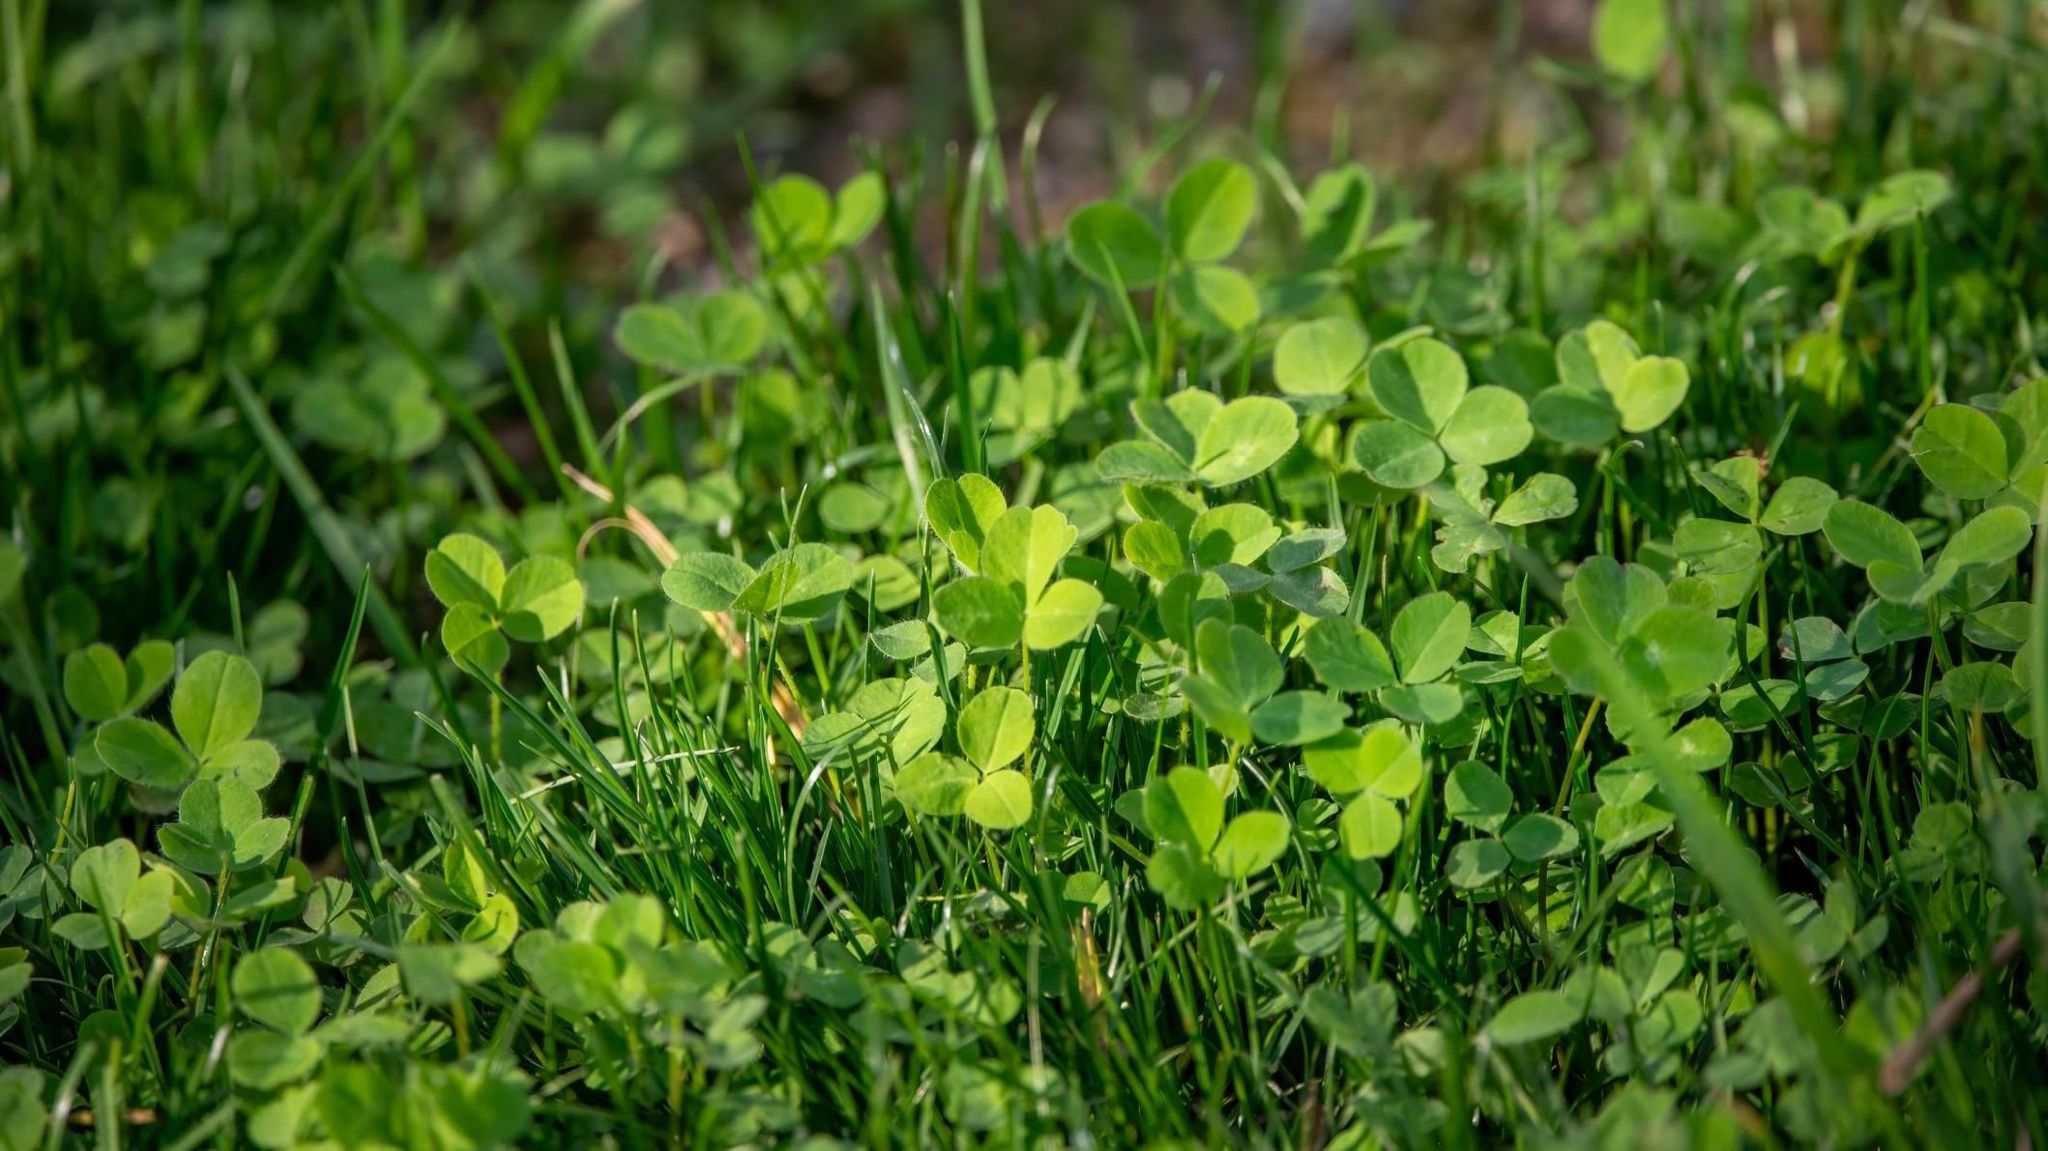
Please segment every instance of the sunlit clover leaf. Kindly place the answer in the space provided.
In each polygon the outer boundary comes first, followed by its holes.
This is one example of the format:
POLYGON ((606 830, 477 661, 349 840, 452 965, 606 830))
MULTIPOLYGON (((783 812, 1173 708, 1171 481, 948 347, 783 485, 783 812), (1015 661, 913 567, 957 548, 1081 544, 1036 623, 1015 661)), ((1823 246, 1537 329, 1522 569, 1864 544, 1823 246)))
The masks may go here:
POLYGON ((919 757, 896 772, 895 788, 899 801, 910 811, 929 816, 954 816, 964 813, 968 797, 981 780, 981 773, 971 764, 952 756, 931 752, 919 757))
POLYGON ((967 571, 980 571, 981 549, 988 532, 1007 509, 1007 501, 998 487, 984 476, 968 473, 956 479, 942 478, 933 482, 925 496, 926 517, 934 532, 967 571))
POLYGON ((426 558, 426 573, 430 589, 449 611, 444 617, 441 634, 443 647, 452 655, 492 673, 503 666, 507 655, 504 638, 491 635, 494 630, 520 642, 537 643, 555 637, 573 626, 583 613, 585 590, 572 565, 559 557, 540 555, 525 558, 507 572, 495 547, 476 536, 459 533, 444 538, 426 558))
POLYGON ((1232 267, 1211 264, 1182 269, 1171 278, 1172 301, 1180 314, 1201 330, 1221 335, 1243 331, 1255 325, 1262 313, 1258 293, 1251 279, 1232 267))
POLYGON ((1028 821, 1033 810, 1033 798, 1029 780, 1017 770, 1005 769, 986 774, 966 796, 963 806, 964 814, 976 823, 994 830, 1014 829, 1028 821))
POLYGON ((746 291, 719 292, 676 305, 644 303, 625 308, 612 334, 620 349, 635 361, 679 375, 737 371, 759 354, 768 334, 768 317, 759 303, 746 291))
POLYGON ((1595 57, 1607 72, 1631 84, 1647 80, 1658 72, 1666 54, 1669 37, 1668 19, 1665 9, 1666 0, 1601 0, 1594 17, 1593 44, 1595 57))
POLYGON ((1527 448, 1534 435, 1527 403, 1519 396, 1504 388, 1489 385, 1470 390, 1460 402, 1439 435, 1439 443, 1447 455, 1460 464, 1488 466, 1511 460, 1527 448))
POLYGON ((452 608, 465 602, 495 614, 506 576, 502 558, 491 544, 473 535, 458 533, 444 538, 426 558, 425 571, 430 588, 443 605, 452 608))
POLYGON ((526 643, 538 643, 557 636, 575 624, 583 613, 585 590, 570 562, 555 556, 535 555, 522 560, 508 573, 500 593, 499 611, 502 628, 510 638, 526 643))
POLYGON ((1285 394, 1299 396, 1332 396, 1345 394, 1358 377, 1366 358, 1369 340, 1364 330, 1351 320, 1341 317, 1329 317, 1291 325, 1280 337, 1275 347, 1273 367, 1276 386, 1285 394))
POLYGON ((786 622, 805 622, 818 619, 832 611, 852 586, 855 571, 851 562, 834 547, 819 543, 799 543, 777 553, 765 562, 734 600, 733 607, 764 619, 779 619, 786 622))
POLYGON ((1354 426, 1350 436, 1347 454, 1354 465, 1382 487, 1404 490, 1419 488, 1436 479, 1443 472, 1445 457, 1437 442, 1422 430, 1400 420, 1365 420, 1354 426))
POLYGON ((1028 750, 1034 734, 1034 702, 1028 694, 1014 688, 998 686, 983 690, 961 708, 956 724, 956 733, 963 753, 969 761, 984 772, 992 772, 1009 766, 1028 750))
POLYGON ((1340 841, 1347 855, 1354 860, 1383 858, 1393 853, 1400 844, 1403 832, 1402 816, 1399 809, 1385 797, 1366 791, 1350 801, 1341 814, 1339 824, 1340 841))
POLYGON ((1621 430, 1630 433, 1646 432, 1663 424, 1682 404, 1689 389, 1689 371, 1683 363, 1670 357, 1651 356, 1641 358, 1630 366, 1619 388, 1611 391, 1621 430))
POLYGON ((813 262, 827 254, 832 233, 834 210, 831 196, 823 186, 806 176, 790 174, 779 177, 763 189, 752 207, 751 217, 754 234, 764 256, 771 265, 803 264, 813 262))
POLYGON ((1224 802, 1222 792, 1207 773, 1192 767, 1179 767, 1151 781, 1143 792, 1145 824, 1157 841, 1184 845, 1204 856, 1215 843, 1222 830, 1224 802))
POLYGON ((1320 173, 1310 184, 1302 197, 1301 230, 1303 245, 1312 261, 1323 266, 1339 264, 1353 256, 1366 243, 1376 205, 1376 188, 1371 177, 1362 166, 1352 163, 1320 173))
POLYGON ((1447 592, 1433 592, 1412 600, 1397 614, 1390 632, 1391 646, 1404 684, 1423 684, 1439 679, 1450 670, 1464 650, 1471 623, 1470 607, 1447 592))
POLYGON ((1369 630, 1347 618, 1335 617, 1317 621, 1304 636, 1303 651, 1317 679, 1331 689, 1344 692, 1367 692, 1393 684, 1397 679, 1392 659, 1383 643, 1369 630))
POLYGON ((179 822, 163 827, 158 834, 164 855, 187 870, 208 875, 242 870, 259 865, 284 847, 290 824, 285 818, 264 818, 260 797, 248 786, 231 778, 198 780, 180 796, 179 822))
POLYGON ((1256 203, 1256 181, 1244 165, 1219 157, 1197 165, 1180 175, 1167 195, 1165 214, 1168 234, 1177 257, 1191 263, 1209 263, 1226 258, 1238 247, 1249 223, 1256 203))
POLYGON ((1128 291, 1149 286, 1158 280, 1165 266, 1166 243, 1150 221, 1130 206, 1109 200, 1081 208, 1068 222, 1067 233, 1069 251, 1074 263, 1085 275, 1103 285, 1128 291))
POLYGON ((1025 645, 1035 650, 1048 650, 1076 640, 1091 625, 1103 602, 1099 588, 1073 577, 1049 582, 1077 539, 1077 531, 1057 507, 1011 508, 990 527, 980 555, 984 576, 955 581, 947 587, 966 586, 972 590, 934 597, 941 621, 956 636, 983 647, 1008 646, 1014 643, 982 642, 1007 638, 1013 622, 1025 645), (1009 593, 1013 606, 1006 609, 999 598, 975 581, 983 579, 1009 593), (973 635, 955 629, 948 619, 972 630, 973 635))
POLYGON ((1197 477, 1209 487, 1226 487, 1251 478, 1267 470, 1292 448, 1298 436, 1297 418, 1293 410, 1277 398, 1246 395, 1223 406, 1200 432, 1190 464, 1197 477))
POLYGON ((1370 389, 1375 400, 1386 413, 1433 438, 1441 434, 1466 396, 1470 378, 1462 357, 1445 343, 1429 338, 1416 338, 1380 348, 1372 354, 1368 369, 1370 389))
POLYGON ((2007 485, 2007 441, 1992 417, 1977 409, 1963 404, 1942 404, 1929 410, 1911 439, 1912 458, 1931 483, 1942 492, 1957 499, 1975 500, 1987 498, 2007 485))
POLYGON ((1271 867, 1286 852, 1291 828, 1285 816, 1273 811, 1250 811, 1239 815, 1231 820, 1216 843, 1212 857, 1215 870, 1227 879, 1242 880, 1271 867))
POLYGON ((1015 589, 1025 604, 1034 603, 1048 584, 1061 561, 1069 554, 1078 534, 1062 512, 1051 506, 1009 509, 991 525, 982 553, 984 574, 1015 589))
POLYGON ((1421 781, 1422 767, 1420 748, 1393 722, 1387 720, 1362 731, 1347 729, 1303 749, 1303 767, 1310 777, 1334 795, 1345 796, 1364 789, 1396 800, 1410 796, 1421 781))
POLYGON ((685 607, 702 612, 727 612, 733 609, 741 595, 757 576, 755 570, 743 561, 726 553, 700 552, 681 555, 663 574, 662 586, 669 598, 685 607))
POLYGON ((857 174, 840 187, 834 198, 833 215, 827 240, 828 246, 834 250, 855 247, 865 239, 881 221, 887 207, 888 189, 882 176, 873 170, 857 174))
MULTIPOLYGON (((171 913, 171 895, 175 881, 171 873, 162 871, 140 872, 140 855, 130 840, 123 838, 82 850, 71 865, 70 880, 73 891, 87 905, 113 921, 128 938, 143 939, 154 937, 167 923, 171 913)), ((64 918, 72 922, 68 929, 61 919, 58 931, 74 941, 81 937, 104 939, 104 923, 99 914, 80 914, 64 918)))

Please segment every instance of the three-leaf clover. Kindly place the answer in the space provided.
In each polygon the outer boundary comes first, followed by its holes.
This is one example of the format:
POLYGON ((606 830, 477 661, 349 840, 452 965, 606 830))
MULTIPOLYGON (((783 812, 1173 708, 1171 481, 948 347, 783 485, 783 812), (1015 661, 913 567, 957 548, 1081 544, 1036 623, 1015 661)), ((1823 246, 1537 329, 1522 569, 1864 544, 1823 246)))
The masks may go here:
POLYGON ((1865 570, 1872 588, 1883 601, 1921 608, 1968 569, 2004 564, 2032 542, 2033 518, 2018 507, 2009 505, 1985 509, 1954 532, 1930 566, 1924 561, 1920 545, 1910 529, 1879 507, 1856 500, 1843 500, 1830 507, 1822 530, 1829 542, 1846 561, 1865 570))
POLYGON ((1292 830, 1285 816, 1273 811, 1252 811, 1239 814, 1224 825, 1224 794, 1207 773, 1193 767, 1180 767, 1154 779, 1141 793, 1145 824, 1158 844, 1147 866, 1148 882, 1170 906, 1187 911, 1207 905, 1221 895, 1226 881, 1241 881, 1273 865, 1286 850, 1292 830))
POLYGON ((52 925, 55 932, 74 946, 92 951, 113 945, 122 934, 131 939, 152 939, 169 921, 172 911, 172 895, 177 882, 171 872, 162 870, 141 871, 141 857, 134 844, 124 837, 85 849, 72 861, 69 874, 72 891, 93 911, 69 913, 52 925))
MULTIPOLYGON (((211 651, 194 660, 178 678, 170 704, 175 734, 153 721, 124 714, 102 725, 94 739, 94 750, 107 767, 132 783, 157 790, 174 791, 195 779, 230 779, 256 789, 273 779, 280 765, 279 752, 270 742, 250 738, 261 713, 264 686, 253 664, 243 656, 211 651)), ((112 667, 102 662, 95 678, 112 667)))
POLYGON ((741 611, 762 619, 798 623, 814 621, 830 613, 854 584, 854 565, 837 549, 821 543, 798 543, 772 555, 758 570, 732 555, 714 552, 689 553, 678 558, 663 575, 662 586, 670 599, 700 612, 741 611))
POLYGON ((529 556, 507 570, 496 548, 477 536, 459 533, 445 537, 427 557, 425 568, 429 588, 448 610, 441 627, 442 644, 452 657, 492 675, 502 669, 510 656, 507 638, 525 643, 540 643, 562 634, 582 617, 586 593, 570 562, 548 554, 529 556))
POLYGON ((1142 400, 1132 403, 1133 418, 1149 440, 1130 440, 1110 445, 1097 457, 1096 468, 1105 481, 1174 484, 1198 483, 1210 487, 1226 487, 1253 478, 1271 467, 1293 447, 1299 435, 1298 417, 1286 403, 1270 396, 1245 396, 1226 403, 1209 392, 1189 388, 1161 400, 1142 400))
POLYGON ((1609 442, 1618 431, 1634 434, 1650 431, 1663 424, 1682 404, 1689 390, 1690 374, 1684 362, 1664 356, 1645 356, 1629 334, 1611 321, 1598 320, 1561 338, 1554 353, 1560 382, 1538 394, 1528 409, 1537 430, 1554 441, 1571 446, 1597 446, 1609 442))
POLYGON ((225 874, 259 866, 284 848, 291 821, 281 817, 264 817, 260 796, 251 788, 238 780, 205 778, 194 783, 180 795, 178 822, 164 826, 158 834, 163 855, 188 870, 204 875, 225 874))
POLYGON ((1388 488, 1411 489, 1424 486, 1439 477, 1447 459, 1463 465, 1490 466, 1516 458, 1534 438, 1527 404, 1517 393, 1491 384, 1472 389, 1464 360, 1448 344, 1420 336, 1380 347, 1367 364, 1369 387, 1374 400, 1389 418, 1364 421, 1352 429, 1349 451, 1351 461, 1377 483, 1388 488))
MULTIPOLYGON (((970 518, 939 527, 939 516, 931 517, 963 566, 979 573, 951 581, 935 592, 933 605, 939 622, 949 633, 975 648, 998 649, 1022 645, 1033 650, 1051 650, 1076 640, 1092 625, 1104 601, 1100 589, 1076 577, 1052 578, 1078 538, 1078 532, 1059 509, 1049 506, 1009 508, 990 520, 980 519, 982 507, 960 497, 970 518)), ((936 503, 954 514, 955 495, 942 494, 936 503)))

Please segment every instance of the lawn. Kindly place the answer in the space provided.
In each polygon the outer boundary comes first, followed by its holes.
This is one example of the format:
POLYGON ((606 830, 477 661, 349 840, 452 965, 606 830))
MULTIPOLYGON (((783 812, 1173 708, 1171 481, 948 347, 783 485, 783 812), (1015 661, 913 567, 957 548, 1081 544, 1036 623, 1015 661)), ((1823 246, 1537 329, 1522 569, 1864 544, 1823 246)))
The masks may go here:
POLYGON ((1080 5, 901 0, 510 3, 0 2, 0 1148, 928 1147, 2048 1147, 2048 534, 2048 246, 2048 9, 2028 0, 1080 5))

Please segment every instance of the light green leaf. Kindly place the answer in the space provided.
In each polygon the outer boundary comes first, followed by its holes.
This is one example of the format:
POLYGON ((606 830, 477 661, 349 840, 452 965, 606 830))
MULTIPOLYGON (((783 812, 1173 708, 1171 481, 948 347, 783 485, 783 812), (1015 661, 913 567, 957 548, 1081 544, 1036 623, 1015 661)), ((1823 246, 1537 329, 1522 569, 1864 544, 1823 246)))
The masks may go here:
POLYGON ((1384 411, 1431 437, 1442 433, 1466 396, 1470 378, 1463 360, 1451 347, 1435 339, 1417 338, 1379 349, 1370 358, 1369 377, 1372 394, 1384 411))
POLYGON ((1200 163, 1182 174, 1173 184, 1166 201, 1166 226, 1177 256, 1191 263, 1208 263, 1226 258, 1237 248, 1249 223, 1256 201, 1256 184, 1251 172, 1238 162, 1219 158, 1200 163))
POLYGON ((70 881, 73 892, 88 905, 116 917, 120 915, 140 875, 140 855, 132 842, 124 837, 83 850, 71 863, 70 881))
POLYGON ((1366 791, 1351 801, 1344 809, 1339 822, 1340 839, 1348 856, 1355 860, 1383 858, 1400 846, 1403 830, 1401 813, 1392 802, 1377 794, 1366 791))
POLYGON ((1650 79, 1660 70, 1667 50, 1669 30, 1664 0, 1601 0, 1594 16, 1593 39, 1594 54, 1604 69, 1625 81, 1637 83, 1650 79))
POLYGON ((1019 771, 1003 770, 986 775, 967 795, 963 810, 968 818, 985 827, 998 830, 1014 829, 1029 821, 1033 808, 1033 797, 1029 781, 1019 771))
POLYGON ((981 548, 989 530, 1004 513, 1007 505, 1004 495, 992 481, 978 474, 968 473, 956 479, 942 478, 933 482, 927 490, 924 504, 927 518, 934 532, 969 572, 980 571, 981 548))
POLYGON ((1025 622, 1024 610, 1017 593, 1004 584, 986 576, 970 576, 955 580, 939 588, 933 595, 934 612, 940 625, 951 635, 976 648, 1007 648, 1015 646, 1021 638, 1025 622))
POLYGON ((1157 231, 1140 213, 1125 204, 1105 200, 1080 209, 1069 221, 1066 234, 1072 260, 1083 273, 1099 283, 1128 291, 1150 286, 1158 280, 1164 268, 1166 249, 1157 231))
POLYGON ((2006 485, 2008 456, 2005 439, 1990 415, 1964 404, 1941 404, 1928 411, 1911 439, 1911 451, 1915 462, 1931 483, 1944 493, 1957 499, 1976 500, 1988 497, 2006 485))
POLYGON ((1463 652, 1471 622, 1470 607, 1447 592, 1433 592, 1410 601, 1396 616, 1390 635, 1393 652, 1400 669, 1402 682, 1411 684, 1431 682, 1447 673, 1463 652))
POLYGON ((262 681, 254 666, 246 658, 216 651, 205 653, 188 665, 174 688, 171 705, 174 726, 187 747, 203 761, 224 746, 242 740, 252 732, 261 713, 262 681))
POLYGON ((1213 855, 1215 869, 1227 879, 1242 880, 1268 868, 1285 853, 1291 826, 1283 815, 1272 811, 1252 811, 1240 815, 1231 820, 1215 847, 1213 855))
POLYGON ((1422 431, 1398 420, 1368 420, 1354 426, 1349 443, 1349 455, 1354 464, 1381 486, 1404 490, 1418 488, 1436 479, 1443 471, 1446 459, 1438 444, 1422 431))
POLYGON ((444 606, 451 608, 467 602, 494 614, 498 609, 506 573, 502 558, 493 546, 479 537, 459 533, 445 537, 426 558, 425 571, 429 587, 444 606))
POLYGON ((1940 554, 1940 563, 1962 568, 2001 564, 2019 554, 2031 542, 2034 528, 2031 516, 2017 507, 2003 506, 1985 510, 1971 519, 1955 532, 1940 554))
POLYGON ((1647 432, 1663 424, 1682 404, 1689 389, 1689 372, 1684 363, 1670 357, 1650 356, 1638 359, 1631 365, 1619 386, 1611 391, 1621 430, 1631 433, 1647 432))
POLYGON ((1052 650, 1080 638, 1094 622, 1104 603, 1102 593, 1094 586, 1076 578, 1062 578, 1048 587, 1026 614, 1022 635, 1024 644, 1033 650, 1052 650))
MULTIPOLYGON (((1551 1039, 1566 1032, 1581 1020, 1580 1010, 1569 997, 1557 991, 1539 990, 1522 994, 1507 1002, 1487 1025, 1484 1034, 1493 1043, 1506 1046, 1517 1046, 1551 1039)), ((1605 7, 1612 7, 1615 0, 1607 0, 1605 7)))
POLYGON ((141 786, 172 792, 188 783, 197 773, 198 764, 169 732, 155 722, 131 717, 116 719, 101 727, 95 737, 94 748, 101 760, 120 777, 141 786))
POLYGON ((1079 533, 1058 508, 1047 506, 1011 508, 994 521, 982 550, 982 570, 987 577, 1009 587, 1026 607, 1035 605, 1060 564, 1071 550, 1079 533))
POLYGON ((1178 271, 1172 278, 1171 289, 1175 307, 1182 316, 1200 329, 1214 334, 1225 335, 1246 330, 1258 322, 1261 310, 1257 288, 1244 273, 1223 265, 1200 265, 1178 271))
POLYGON ((681 555, 664 573, 661 582, 666 595, 681 606, 704 612, 724 612, 732 610, 741 594, 756 576, 755 569, 727 553, 698 552, 681 555))
POLYGON ((1268 469, 1292 448, 1298 436, 1297 416, 1283 401, 1267 396, 1245 396, 1226 404, 1201 430, 1191 462, 1202 483, 1212 487, 1225 487, 1251 478, 1268 469))
POLYGON ((1029 695, 1014 688, 998 686, 983 690, 961 708, 956 724, 956 733, 966 758, 985 773, 1006 767, 1020 758, 1029 747, 1035 734, 1033 701, 1029 695))
POLYGON ((1144 790, 1144 810, 1147 826, 1155 839, 1163 843, 1179 843, 1205 854, 1216 842, 1223 824, 1223 797, 1215 782, 1204 772, 1192 767, 1180 767, 1153 780, 1144 790))
POLYGON ((896 772, 895 788, 899 801, 911 811, 930 816, 951 816, 963 813, 969 796, 979 782, 979 772, 965 761, 938 753, 926 753, 896 772))
POLYGON ((80 718, 94 723, 111 719, 124 711, 129 692, 128 671, 117 651, 106 644, 96 643, 72 652, 65 659, 62 676, 65 699, 80 718))
POLYGON ((1467 393, 1445 425, 1439 438, 1442 449, 1454 460, 1461 464, 1489 466, 1510 460, 1521 454, 1533 439, 1534 429, 1529 419, 1528 405, 1520 396, 1502 387, 1482 386, 1467 393))
POLYGON ((1353 321, 1340 317, 1329 317, 1291 325, 1276 343, 1273 362, 1275 382, 1281 392, 1291 395, 1312 396, 1342 395, 1349 390, 1364 363, 1368 348, 1367 334, 1353 321))
POLYGON ((511 639, 526 643, 540 643, 559 635, 578 622, 584 611, 585 589, 569 561, 554 556, 536 555, 522 560, 508 572, 500 597, 502 628, 511 639))

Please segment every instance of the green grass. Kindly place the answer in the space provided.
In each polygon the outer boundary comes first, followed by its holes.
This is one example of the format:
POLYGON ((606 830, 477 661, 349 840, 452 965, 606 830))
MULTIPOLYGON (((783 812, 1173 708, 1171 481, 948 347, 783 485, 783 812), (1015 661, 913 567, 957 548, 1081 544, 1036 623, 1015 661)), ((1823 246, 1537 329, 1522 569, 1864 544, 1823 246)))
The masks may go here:
MULTIPOLYGON (((31 0, 0 0, 9 100, 0 266, 7 540, 0 544, 0 1147, 934 1146, 2019 1146, 2048 1140, 2041 959, 2042 492, 2048 491, 2048 392, 2038 351, 2048 83, 2040 19, 2023 4, 1785 11, 1606 0, 1583 53, 1530 60, 1502 25, 1500 92, 1542 92, 1537 147, 1494 142, 1480 170, 1425 180, 1292 153, 1278 115, 1304 17, 1264 14, 1252 134, 1203 114, 1154 126, 1114 197, 1058 216, 1037 199, 1045 112, 1013 122, 997 9, 874 14, 958 38, 968 145, 935 161, 909 141, 878 141, 834 188, 734 148, 752 194, 703 218, 716 287, 650 262, 674 177, 766 96, 749 89, 673 113, 664 48, 737 53, 739 13, 700 40, 637 6, 589 3, 537 54, 512 17, 422 24, 402 4, 350 5, 303 24, 264 4, 193 5, 76 30, 31 0), (584 59, 625 43, 642 71, 583 81, 584 59), (1792 68, 1750 49, 1824 35, 1792 68), (589 282, 576 271, 617 250, 633 258, 589 282)), ((782 33, 784 74, 800 73, 817 36, 782 33)))

